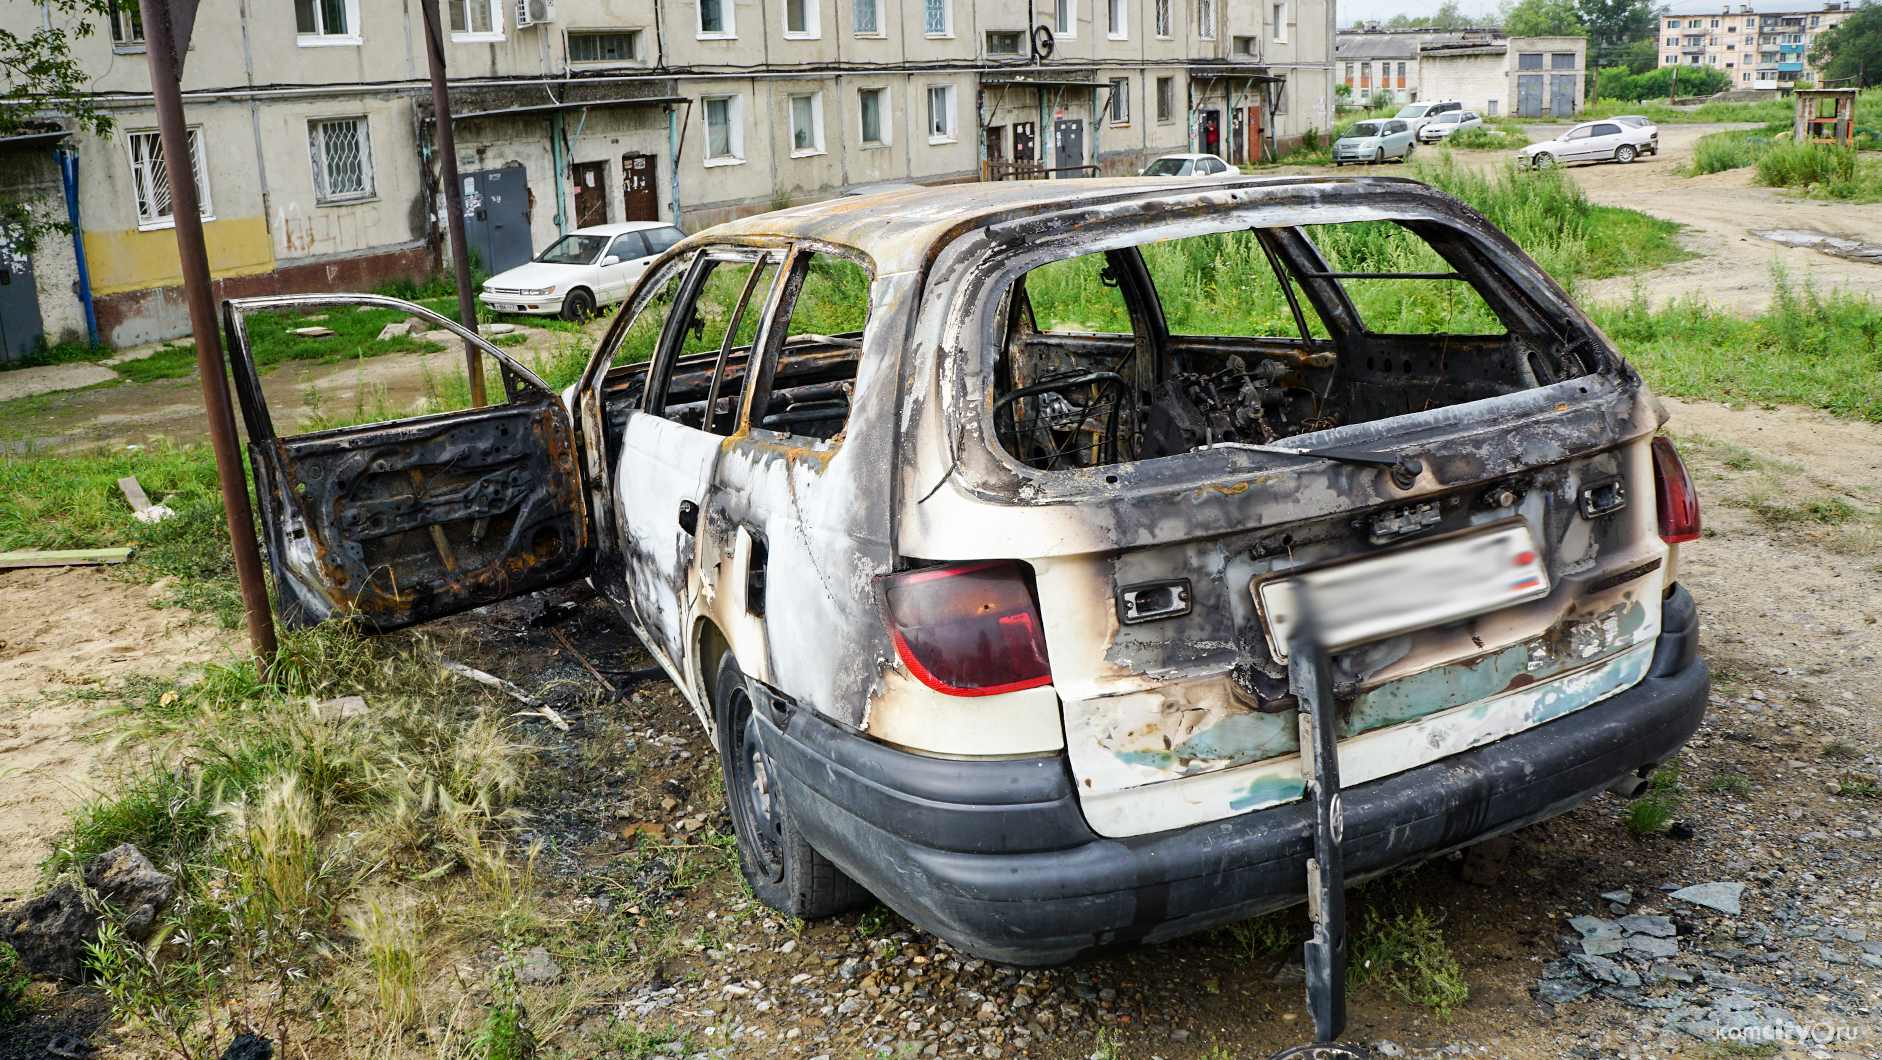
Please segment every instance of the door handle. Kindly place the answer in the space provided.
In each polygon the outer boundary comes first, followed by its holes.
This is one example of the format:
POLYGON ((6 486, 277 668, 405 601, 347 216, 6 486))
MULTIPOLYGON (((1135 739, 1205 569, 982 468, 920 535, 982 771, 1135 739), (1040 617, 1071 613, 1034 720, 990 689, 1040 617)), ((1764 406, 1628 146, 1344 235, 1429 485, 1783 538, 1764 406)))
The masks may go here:
POLYGON ((688 534, 696 537, 699 511, 697 504, 690 500, 684 500, 679 505, 678 520, 680 527, 688 534))

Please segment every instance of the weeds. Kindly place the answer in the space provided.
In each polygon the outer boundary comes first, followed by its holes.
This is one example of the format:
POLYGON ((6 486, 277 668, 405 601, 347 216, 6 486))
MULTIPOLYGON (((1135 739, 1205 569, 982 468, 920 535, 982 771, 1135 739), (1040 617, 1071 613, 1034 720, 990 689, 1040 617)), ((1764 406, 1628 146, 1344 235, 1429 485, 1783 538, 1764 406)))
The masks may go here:
POLYGON ((374 900, 348 918, 349 925, 359 938, 371 972, 381 1015, 392 1028, 410 1027, 422 1014, 420 987, 423 975, 422 934, 415 912, 408 907, 389 908, 374 900))
POLYGON ((1717 774, 1709 781, 1706 792, 1727 794, 1740 798, 1748 798, 1752 793, 1752 786, 1744 776, 1736 773, 1717 774))
POLYGON ((485 1020, 482 1027, 470 1042, 470 1054, 480 1060, 532 1060, 537 1054, 537 1040, 530 1016, 520 997, 512 967, 515 958, 513 953, 498 969, 497 978, 492 990, 493 1000, 486 1008, 485 1020))
POLYGON ((21 967, 17 957, 11 947, 0 947, 0 1026, 22 1020, 32 1012, 32 1004, 25 996, 25 991, 32 979, 21 967))
POLYGON ((1438 921, 1415 905, 1409 912, 1387 917, 1368 909, 1361 931, 1352 932, 1347 981, 1353 985, 1382 980, 1406 1002, 1430 1008, 1439 1018, 1446 1018, 1469 999, 1469 989, 1459 964, 1447 946, 1438 921))
POLYGON ((1823 757, 1838 760, 1859 760, 1865 756, 1865 752, 1862 748, 1855 745, 1841 742, 1834 742, 1823 745, 1820 752, 1823 757))
POLYGON ((1231 924, 1219 929, 1246 958, 1255 959, 1287 949, 1302 939, 1293 910, 1278 910, 1231 924))
POLYGON ((1672 823, 1677 812, 1680 799, 1681 760, 1675 757, 1656 771, 1650 779, 1648 792, 1632 804, 1627 817, 1627 828, 1635 835, 1643 836, 1666 830, 1672 823))

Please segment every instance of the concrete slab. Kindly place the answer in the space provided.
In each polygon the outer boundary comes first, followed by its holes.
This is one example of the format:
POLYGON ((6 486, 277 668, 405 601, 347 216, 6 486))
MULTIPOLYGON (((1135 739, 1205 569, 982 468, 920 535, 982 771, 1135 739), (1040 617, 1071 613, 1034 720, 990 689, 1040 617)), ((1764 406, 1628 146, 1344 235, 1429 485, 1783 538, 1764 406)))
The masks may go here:
POLYGON ((72 363, 36 367, 0 372, 0 402, 41 394, 81 388, 118 379, 118 373, 101 365, 86 363, 72 363))

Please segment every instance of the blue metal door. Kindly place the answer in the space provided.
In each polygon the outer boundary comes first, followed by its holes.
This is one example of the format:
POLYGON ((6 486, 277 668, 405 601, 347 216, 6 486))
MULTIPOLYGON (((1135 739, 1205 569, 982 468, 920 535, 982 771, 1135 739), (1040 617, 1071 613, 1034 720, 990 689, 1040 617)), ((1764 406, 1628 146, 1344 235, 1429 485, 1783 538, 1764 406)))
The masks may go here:
POLYGON ((525 167, 514 167, 463 174, 466 241, 488 273, 496 274, 525 263, 533 258, 534 252, 529 226, 529 194, 525 167))

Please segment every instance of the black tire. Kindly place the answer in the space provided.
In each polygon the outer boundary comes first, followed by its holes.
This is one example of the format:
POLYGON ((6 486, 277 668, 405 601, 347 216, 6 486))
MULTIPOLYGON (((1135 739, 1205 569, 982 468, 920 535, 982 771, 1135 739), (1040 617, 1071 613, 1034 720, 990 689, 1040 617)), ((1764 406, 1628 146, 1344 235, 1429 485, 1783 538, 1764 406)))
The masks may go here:
POLYGON ((593 294, 583 288, 577 288, 566 297, 560 315, 562 319, 574 322, 583 322, 593 317, 596 303, 593 294))
POLYGON ((1374 164, 1383 164, 1385 160, 1385 154, 1383 145, 1375 150, 1374 164))
POLYGON ((1625 164, 1633 162, 1637 156, 1635 149, 1630 145, 1623 144, 1616 149, 1615 160, 1620 163, 1625 164))
POLYGON ((1542 152, 1535 155, 1532 159, 1532 167, 1539 170, 1552 168, 1558 163, 1553 155, 1547 152, 1542 152))
POLYGON ((1400 160, 1403 163, 1408 163, 1412 156, 1415 147, 1415 143, 1408 143, 1405 148, 1400 160))
POLYGON ((796 828, 788 805, 773 779, 777 771, 763 745, 748 687, 734 656, 728 651, 721 656, 716 672, 713 706, 729 813, 738 839, 741 870, 758 900, 787 915, 810 920, 872 905, 875 900, 870 893, 815 850, 796 828))

